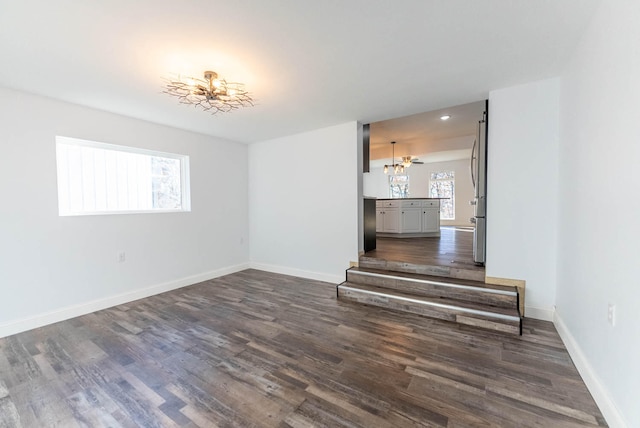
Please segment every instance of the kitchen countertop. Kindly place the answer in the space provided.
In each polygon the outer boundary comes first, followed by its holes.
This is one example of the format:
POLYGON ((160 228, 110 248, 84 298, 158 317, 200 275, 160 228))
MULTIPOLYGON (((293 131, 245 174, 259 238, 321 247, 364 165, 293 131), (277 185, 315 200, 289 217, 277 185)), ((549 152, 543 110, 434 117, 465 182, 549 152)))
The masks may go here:
POLYGON ((378 200, 436 200, 451 199, 449 198, 424 198, 416 197, 414 198, 375 198, 378 200))

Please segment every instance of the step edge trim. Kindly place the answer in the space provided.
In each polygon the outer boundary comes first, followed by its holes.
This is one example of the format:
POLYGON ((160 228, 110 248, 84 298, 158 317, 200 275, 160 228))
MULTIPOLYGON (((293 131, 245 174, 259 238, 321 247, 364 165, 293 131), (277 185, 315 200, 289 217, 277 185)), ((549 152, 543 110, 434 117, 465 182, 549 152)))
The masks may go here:
POLYGON ((429 280, 425 280, 392 275, 381 274, 372 272, 354 270, 349 272, 353 273, 351 274, 380 277, 386 277, 399 280, 405 280, 411 282, 415 282, 436 285, 459 289, 476 290, 492 294, 498 294, 512 296, 517 296, 517 292, 513 291, 499 290, 488 288, 475 287, 466 285, 454 284, 429 280))
POLYGON ((518 317, 514 316, 483 311, 474 309, 455 306, 432 302, 409 298, 375 291, 365 290, 343 285, 339 285, 338 288, 345 289, 357 292, 374 295, 396 299, 413 303, 442 308, 443 309, 449 309, 477 315, 481 315, 494 318, 520 322, 522 320, 518 317))

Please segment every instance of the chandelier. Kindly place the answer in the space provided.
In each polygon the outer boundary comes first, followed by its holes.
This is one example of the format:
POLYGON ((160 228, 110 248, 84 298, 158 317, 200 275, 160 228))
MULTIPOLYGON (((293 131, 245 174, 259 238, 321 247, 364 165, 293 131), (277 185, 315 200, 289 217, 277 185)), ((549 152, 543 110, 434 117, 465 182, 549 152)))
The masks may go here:
POLYGON ((243 107, 253 106, 253 100, 249 93, 244 89, 244 84, 232 82, 219 78, 217 73, 212 71, 204 71, 204 79, 178 76, 176 80, 166 79, 165 93, 179 98, 179 103, 193 105, 199 107, 214 114, 221 112, 226 112, 243 107))
POLYGON ((383 172, 386 174, 388 174, 390 167, 395 174, 403 173, 406 167, 407 169, 411 164, 411 156, 406 156, 402 158, 402 163, 395 163, 395 146, 396 142, 392 141, 390 144, 392 145, 392 164, 388 165, 384 165, 383 172))

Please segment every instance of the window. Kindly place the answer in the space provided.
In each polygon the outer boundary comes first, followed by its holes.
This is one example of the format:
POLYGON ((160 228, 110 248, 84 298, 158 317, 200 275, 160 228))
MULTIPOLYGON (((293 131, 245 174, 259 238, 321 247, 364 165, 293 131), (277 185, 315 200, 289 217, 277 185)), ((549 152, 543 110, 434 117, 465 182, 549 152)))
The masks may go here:
POLYGON ((189 160, 188 156, 94 142, 58 136, 56 142, 59 216, 123 213, 190 211, 188 175, 189 160))
POLYGON ((449 198, 440 200, 441 213, 440 218, 443 220, 455 220, 455 176, 454 171, 431 172, 430 189, 429 193, 430 197, 449 198))
POLYGON ((404 198, 409 197, 409 175, 389 175, 389 182, 390 198, 404 198))

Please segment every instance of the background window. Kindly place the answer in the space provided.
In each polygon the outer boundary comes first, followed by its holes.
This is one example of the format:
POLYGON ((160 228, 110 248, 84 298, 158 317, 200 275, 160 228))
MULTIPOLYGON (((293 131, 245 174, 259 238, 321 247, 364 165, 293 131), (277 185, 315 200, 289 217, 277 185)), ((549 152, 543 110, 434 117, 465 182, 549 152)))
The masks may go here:
POLYGON ((188 164, 188 156, 94 142, 58 136, 56 140, 59 216, 114 213, 189 211, 188 164))
POLYGON ((409 197, 409 175, 389 175, 389 184, 390 198, 405 198, 409 197))
POLYGON ((431 175, 429 197, 448 198, 440 200, 441 213, 440 218, 444 220, 455 220, 455 176, 454 171, 433 172, 431 175))

